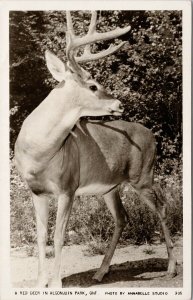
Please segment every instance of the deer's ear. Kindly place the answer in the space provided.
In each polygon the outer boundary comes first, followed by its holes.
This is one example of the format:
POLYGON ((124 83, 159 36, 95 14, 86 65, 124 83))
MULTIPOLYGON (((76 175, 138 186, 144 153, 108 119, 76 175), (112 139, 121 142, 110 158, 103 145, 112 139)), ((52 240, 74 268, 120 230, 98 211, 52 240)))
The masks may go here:
POLYGON ((65 64, 56 56, 52 53, 50 51, 46 50, 45 54, 46 62, 48 68, 50 72, 54 78, 55 79, 59 82, 60 82, 65 79, 66 71, 65 64))

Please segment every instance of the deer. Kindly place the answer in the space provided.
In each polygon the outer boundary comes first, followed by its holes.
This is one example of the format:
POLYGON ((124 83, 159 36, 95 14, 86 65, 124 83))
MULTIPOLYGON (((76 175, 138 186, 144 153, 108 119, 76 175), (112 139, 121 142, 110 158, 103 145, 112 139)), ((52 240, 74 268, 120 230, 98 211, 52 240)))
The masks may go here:
POLYGON ((82 63, 102 58, 119 50, 125 43, 124 41, 117 45, 112 45, 105 50, 95 53, 90 48, 91 44, 116 38, 127 33, 131 29, 129 25, 123 28, 118 27, 108 32, 100 32, 96 31, 97 17, 97 11, 92 11, 90 24, 87 33, 81 37, 75 34, 71 12, 66 11, 66 53, 67 63, 63 63, 57 56, 47 49, 45 53, 46 64, 49 70, 58 83, 45 99, 33 110, 23 122, 15 144, 15 164, 20 174, 27 184, 31 192, 36 219, 38 252, 38 268, 37 287, 62 287, 61 268, 62 251, 66 231, 75 196, 86 195, 102 195, 107 206, 111 213, 115 223, 115 229, 109 246, 100 267, 94 275, 93 280, 100 282, 109 271, 111 260, 122 232, 128 221, 128 215, 122 203, 119 193, 119 187, 123 182, 127 182, 134 188, 140 199, 146 203, 159 217, 165 238, 168 256, 168 276, 176 276, 176 260, 173 252, 174 248, 167 225, 167 216, 166 212, 167 202, 160 185, 154 182, 154 169, 156 154, 156 143, 152 132, 141 124, 129 122, 118 119, 107 121, 82 118, 83 117, 122 116, 124 109, 122 103, 107 92, 102 85, 92 78, 91 74, 81 67, 82 63), (45 260, 48 223, 49 205, 50 196, 55 198, 57 203, 56 226, 54 236, 54 249, 55 257, 52 278, 48 278, 45 260), (76 53, 81 46, 84 50, 81 54, 76 53))

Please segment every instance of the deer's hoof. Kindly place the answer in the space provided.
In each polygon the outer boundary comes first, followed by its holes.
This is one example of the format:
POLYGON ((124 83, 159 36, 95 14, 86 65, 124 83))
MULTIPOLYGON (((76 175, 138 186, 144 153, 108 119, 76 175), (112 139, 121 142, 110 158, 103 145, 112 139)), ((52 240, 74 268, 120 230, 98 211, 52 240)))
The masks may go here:
POLYGON ((62 283, 61 279, 52 279, 49 284, 49 289, 50 287, 53 288, 62 288, 62 283))
POLYGON ((177 264, 176 260, 173 260, 169 262, 168 268, 168 272, 167 276, 170 278, 172 278, 176 276, 177 274, 177 264))
POLYGON ((38 279, 35 285, 36 288, 43 288, 48 287, 48 278, 44 277, 46 278, 42 278, 38 279))
POLYGON ((99 275, 95 274, 92 278, 94 281, 101 282, 103 278, 103 275, 99 275))
POLYGON ((99 269, 92 278, 94 280, 98 282, 101 282, 105 274, 106 274, 110 271, 108 270, 110 269, 102 270, 99 269))

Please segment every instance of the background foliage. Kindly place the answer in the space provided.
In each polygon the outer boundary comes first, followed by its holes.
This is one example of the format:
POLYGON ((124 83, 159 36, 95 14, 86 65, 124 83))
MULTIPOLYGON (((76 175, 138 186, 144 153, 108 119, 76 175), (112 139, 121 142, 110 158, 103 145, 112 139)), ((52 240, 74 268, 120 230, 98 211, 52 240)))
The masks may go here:
MULTIPOLYGON (((121 39, 127 42, 118 53, 97 61, 84 64, 84 68, 88 70, 93 76, 100 83, 117 98, 124 103, 125 111, 122 118, 128 121, 135 121, 141 123, 153 131, 157 141, 158 162, 157 167, 157 179, 161 181, 168 196, 171 208, 170 225, 173 234, 182 229, 181 166, 182 128, 182 17, 181 11, 98 11, 99 21, 97 27, 97 31, 107 31, 118 26, 122 27, 131 24, 131 31, 123 36, 118 40, 92 45, 93 52, 107 48, 110 42, 119 43, 121 39)), ((66 19, 64 11, 11 11, 10 16, 10 146, 12 150, 23 120, 47 95, 56 84, 45 67, 44 52, 48 48, 65 62, 65 43, 66 19)), ((11 157, 12 201, 12 230, 15 242, 18 237, 18 232, 22 233, 26 231, 31 237, 23 237, 27 243, 33 242, 35 237, 32 233, 35 229, 34 218, 31 214, 30 198, 25 185, 21 180, 15 169, 11 157), (28 231, 24 228, 30 227, 28 231)), ((123 199, 127 196, 130 200, 128 206, 131 211, 131 216, 128 230, 131 239, 138 243, 141 236, 145 236, 144 240, 151 240, 151 233, 156 231, 156 219, 147 212, 147 208, 136 203, 131 210, 131 201, 136 198, 130 190, 132 197, 123 192, 123 199), (147 219, 151 221, 148 228, 144 229, 147 219), (138 222, 132 223, 132 217, 137 218, 138 222), (138 230, 135 224, 141 224, 138 230)), ((74 26, 77 34, 82 35, 86 33, 90 19, 90 13, 86 11, 73 11, 74 26)), ((102 217, 104 210, 102 201, 99 208, 95 202, 91 202, 94 208, 93 218, 103 218, 106 225, 104 234, 100 232, 96 234, 104 240, 109 240, 106 235, 108 224, 111 231, 113 224, 107 213, 102 217)), ((89 228, 92 232, 87 236, 91 237, 97 230, 91 214, 89 220, 85 221, 83 217, 82 205, 78 216, 79 225, 74 221, 79 228, 89 228), (83 226, 83 221, 88 223, 83 226)), ((69 227, 75 230, 79 230, 73 226, 73 217, 69 227)), ((92 211, 90 206, 85 204, 85 210, 92 211)), ((54 213, 51 220, 51 226, 54 227, 54 213)), ((128 238, 125 232, 123 237, 128 238)))

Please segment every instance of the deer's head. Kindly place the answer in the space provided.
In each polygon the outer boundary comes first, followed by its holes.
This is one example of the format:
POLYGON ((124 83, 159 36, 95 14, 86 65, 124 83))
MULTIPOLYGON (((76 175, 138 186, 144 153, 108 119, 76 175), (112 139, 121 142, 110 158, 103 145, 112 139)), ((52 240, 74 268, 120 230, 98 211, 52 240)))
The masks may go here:
POLYGON ((67 64, 64 64, 62 61, 49 51, 46 51, 46 58, 47 66, 54 78, 61 83, 58 89, 53 89, 57 94, 63 95, 66 111, 75 108, 80 108, 80 116, 91 116, 114 115, 121 115, 124 110, 120 101, 115 99, 110 95, 106 93, 105 89, 98 83, 92 79, 91 75, 80 66, 79 63, 83 63, 89 61, 101 58, 113 53, 122 47, 125 42, 120 43, 119 45, 113 46, 112 45, 106 50, 93 54, 90 50, 90 44, 99 41, 115 38, 129 31, 131 26, 124 28, 118 28, 109 32, 99 33, 96 30, 97 12, 92 12, 91 20, 88 32, 85 36, 81 37, 76 36, 73 28, 71 15, 69 11, 66 12, 67 20, 67 25, 66 40, 67 38, 66 48, 67 64), (80 56, 76 56, 77 51, 81 46, 85 46, 83 54, 80 56))

